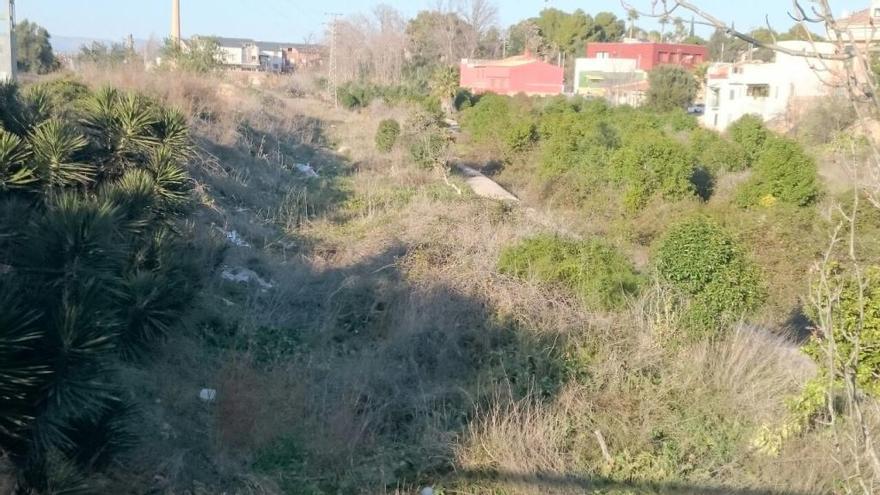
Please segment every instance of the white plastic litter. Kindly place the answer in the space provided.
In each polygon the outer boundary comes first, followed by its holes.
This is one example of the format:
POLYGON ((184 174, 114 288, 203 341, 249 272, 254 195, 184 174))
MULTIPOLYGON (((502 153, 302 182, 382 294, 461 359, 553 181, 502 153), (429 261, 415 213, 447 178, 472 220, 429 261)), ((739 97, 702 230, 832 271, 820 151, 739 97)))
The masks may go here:
POLYGON ((217 393, 216 389, 208 388, 202 388, 199 393, 199 398, 204 401, 209 402, 214 401, 216 397, 217 393))
POLYGON ((295 167, 298 171, 304 174, 309 177, 319 177, 315 170, 311 166, 311 165, 307 163, 303 164, 298 162, 295 167))
POLYGON ((273 288, 273 284, 263 279, 254 271, 243 267, 226 267, 221 272, 221 277, 226 280, 238 283, 249 283, 254 282, 261 286, 264 289, 269 289, 273 288))
POLYGON ((433 487, 425 487, 420 491, 420 495, 433 495, 434 492, 433 487))
POLYGON ((230 243, 236 246, 243 247, 250 247, 250 244, 245 241, 237 231, 234 230, 230 231, 224 231, 225 234, 230 243))

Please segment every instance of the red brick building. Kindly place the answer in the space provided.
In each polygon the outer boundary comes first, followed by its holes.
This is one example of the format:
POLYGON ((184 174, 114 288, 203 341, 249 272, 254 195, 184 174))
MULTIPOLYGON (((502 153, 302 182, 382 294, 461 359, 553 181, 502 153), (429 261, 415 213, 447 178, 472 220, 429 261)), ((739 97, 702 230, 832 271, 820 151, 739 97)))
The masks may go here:
POLYGON ((708 48, 701 45, 643 42, 622 42, 600 43, 587 43, 586 50, 586 57, 593 59, 628 59, 637 61, 637 70, 649 71, 658 65, 671 64, 690 69, 708 60, 708 48))
POLYGON ((563 93, 563 68, 541 61, 527 54, 499 60, 462 60, 460 66, 460 86, 476 93, 492 92, 497 94, 512 95, 519 93, 524 93, 530 95, 555 95, 563 93))

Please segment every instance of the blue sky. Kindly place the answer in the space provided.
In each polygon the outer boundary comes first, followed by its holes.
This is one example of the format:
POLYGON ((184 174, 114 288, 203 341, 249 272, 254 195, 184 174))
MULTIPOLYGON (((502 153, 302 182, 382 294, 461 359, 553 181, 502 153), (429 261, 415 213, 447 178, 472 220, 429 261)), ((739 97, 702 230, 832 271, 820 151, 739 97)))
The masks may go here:
MULTIPOLYGON (((349 14, 368 12, 379 1, 373 0, 182 0, 183 35, 208 34, 279 41, 300 42, 311 36, 314 40, 322 36, 325 11, 349 14)), ((53 34, 60 36, 75 36, 106 39, 121 39, 131 33, 137 38, 145 39, 152 35, 162 38, 168 36, 171 0, 16 0, 18 20, 27 18, 44 26, 53 34)), ((721 18, 734 21, 738 27, 753 27, 763 25, 765 14, 769 15, 772 24, 786 30, 792 23, 785 13, 792 3, 788 0, 695 0, 700 6, 721 18)), ((496 0, 501 24, 505 26, 527 17, 534 16, 546 5, 569 11, 580 8, 589 13, 607 10, 623 15, 619 0, 496 0)), ((430 0, 387 0, 382 2, 395 7, 408 17, 436 3, 430 0)), ((869 0, 832 0, 838 14, 866 7, 869 0)), ((633 4, 649 6, 652 0, 630 0, 633 4)), ((649 27, 646 20, 641 24, 649 27)))

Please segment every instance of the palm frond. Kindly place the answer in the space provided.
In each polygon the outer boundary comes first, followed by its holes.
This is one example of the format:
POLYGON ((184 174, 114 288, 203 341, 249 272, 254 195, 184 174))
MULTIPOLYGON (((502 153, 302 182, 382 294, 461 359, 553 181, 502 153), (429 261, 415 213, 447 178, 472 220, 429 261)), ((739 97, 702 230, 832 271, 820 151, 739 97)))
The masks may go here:
POLYGON ((20 136, 24 136, 27 132, 25 108, 21 100, 17 83, 13 81, 0 81, 0 124, 6 130, 20 136))
POLYGON ((135 445, 137 436, 133 430, 133 426, 137 419, 137 411, 135 403, 119 400, 112 400, 97 418, 73 420, 68 427, 66 434, 74 447, 65 452, 68 457, 76 463, 81 469, 89 471, 106 468, 115 459, 135 445))
POLYGON ((85 137, 80 134, 64 121, 52 118, 33 129, 28 138, 33 155, 37 174, 47 185, 54 187, 63 187, 88 183, 93 180, 96 171, 94 165, 79 162, 76 158, 77 153, 84 148, 88 143, 85 137))
POLYGON ((167 208, 174 210, 185 204, 189 200, 192 184, 188 174, 178 163, 170 149, 162 146, 151 154, 147 167, 153 175, 156 184, 155 191, 158 197, 162 199, 167 208))
POLYGON ((0 128, 0 191, 27 187, 38 180, 33 169, 27 163, 31 153, 26 143, 19 137, 0 128))
POLYGON ((126 309, 125 321, 120 338, 120 347, 124 357, 136 358, 145 354, 155 342, 165 337, 172 323, 180 317, 185 301, 180 296, 177 285, 174 280, 164 276, 160 272, 139 270, 125 278, 122 291, 123 295, 123 305, 126 309))
POLYGON ((9 276, 3 276, 3 289, 0 289, 0 305, 3 309, 0 313, 0 447, 12 452, 24 436, 27 428, 35 417, 34 398, 41 385, 51 372, 46 364, 39 361, 34 352, 44 334, 39 324, 40 312, 34 308, 28 308, 18 294, 19 286, 11 280, 9 276))
POLYGON ((193 152, 185 116, 179 111, 175 109, 163 108, 159 111, 159 117, 154 127, 156 136, 161 144, 171 152, 172 156, 179 161, 187 160, 191 157, 193 152))
POLYGON ((27 230, 17 241, 12 253, 20 271, 54 287, 83 283, 89 280, 110 280, 121 272, 126 247, 120 235, 119 209, 112 204, 96 201, 71 192, 67 192, 50 197, 44 213, 33 219, 27 230))
POLYGON ((156 183, 152 174, 145 170, 139 169, 129 169, 118 180, 107 183, 101 188, 99 196, 102 200, 109 202, 119 210, 126 229, 133 233, 141 232, 153 219, 155 206, 158 200, 155 193, 156 183))

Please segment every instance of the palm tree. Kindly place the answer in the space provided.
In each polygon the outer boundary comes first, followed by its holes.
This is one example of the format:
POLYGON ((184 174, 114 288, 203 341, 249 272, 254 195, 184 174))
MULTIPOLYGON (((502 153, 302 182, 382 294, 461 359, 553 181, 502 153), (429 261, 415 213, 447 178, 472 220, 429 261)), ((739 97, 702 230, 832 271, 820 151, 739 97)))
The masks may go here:
POLYGON ((635 22, 640 18, 639 14, 637 10, 632 8, 627 11, 627 18, 630 23, 630 28, 629 37, 632 38, 634 37, 635 26, 635 22))
POLYGON ((441 107, 445 113, 450 114, 454 113, 454 101, 459 85, 459 77, 458 68, 449 66, 451 67, 440 67, 434 73, 430 83, 432 96, 437 97, 441 103, 441 107))

